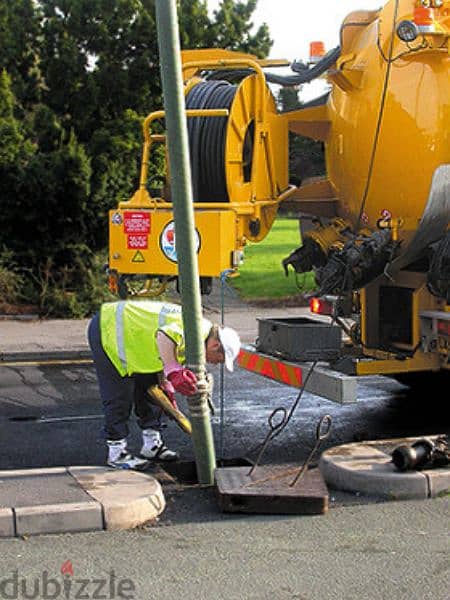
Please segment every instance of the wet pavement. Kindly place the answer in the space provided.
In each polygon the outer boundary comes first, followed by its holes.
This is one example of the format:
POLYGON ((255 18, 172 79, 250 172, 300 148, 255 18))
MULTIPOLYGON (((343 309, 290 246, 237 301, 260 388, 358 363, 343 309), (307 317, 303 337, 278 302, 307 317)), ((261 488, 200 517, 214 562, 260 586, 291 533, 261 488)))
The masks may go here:
MULTIPOLYGON (((2 404, 0 414, 0 469, 103 464, 105 459, 105 449, 102 437, 102 413, 96 380, 92 365, 83 365, 2 367, 2 404)), ((444 432, 448 426, 437 398, 435 406, 428 400, 426 412, 422 401, 407 388, 389 378, 371 377, 359 381, 357 404, 341 406, 305 392, 287 427, 267 449, 264 459, 267 463, 302 462, 314 443, 315 430, 319 417, 329 413, 333 420, 331 433, 321 450, 340 444, 358 441, 398 437, 428 435, 444 432)), ((267 418, 278 406, 289 410, 297 398, 298 391, 239 369, 225 376, 223 407, 223 424, 220 418, 220 398, 218 397, 220 369, 214 368, 216 391, 214 396, 217 412, 212 418, 218 455, 223 439, 223 458, 255 457, 255 450, 264 438, 268 430, 267 418)), ((190 438, 170 422, 164 436, 168 444, 179 449, 184 460, 193 460, 190 438)), ((133 425, 130 446, 137 448, 140 442, 138 429, 133 425)), ((179 398, 180 407, 187 411, 186 400, 179 398)))

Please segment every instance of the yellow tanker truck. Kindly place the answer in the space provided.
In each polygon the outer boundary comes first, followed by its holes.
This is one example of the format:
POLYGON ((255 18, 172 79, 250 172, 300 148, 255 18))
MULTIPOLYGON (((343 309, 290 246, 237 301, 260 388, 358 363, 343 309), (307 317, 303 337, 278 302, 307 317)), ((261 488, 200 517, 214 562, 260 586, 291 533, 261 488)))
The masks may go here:
MULTIPOLYGON (((308 65, 293 64, 291 75, 277 74, 275 67, 287 65, 287 61, 262 61, 248 55, 218 50, 196 50, 182 52, 200 270, 204 289, 212 277, 239 266, 246 242, 262 240, 270 229, 280 204, 314 217, 315 228, 305 234, 302 245, 282 262, 287 273, 315 270, 319 291, 312 305, 314 310, 332 316, 327 324, 305 318, 261 320, 258 342, 243 349, 239 360, 242 367, 299 387, 309 372, 307 388, 341 403, 355 399, 354 375, 392 375, 407 383, 449 379, 450 363, 450 0, 389 0, 381 10, 351 12, 341 25, 339 46, 308 65), (289 131, 324 142, 327 176, 303 181, 299 187, 290 184, 288 168, 289 131), (273 85, 302 85, 319 77, 328 81, 330 90, 297 111, 280 113, 271 90, 273 85), (341 325, 347 338, 343 345, 341 325)), ((132 198, 110 213, 110 272, 113 285, 144 277, 149 291, 161 289, 178 274, 169 188, 163 181, 157 189, 148 184, 148 166, 155 146, 165 143, 164 127, 154 131, 155 124, 164 120, 164 112, 150 114, 144 125, 144 150, 140 186, 132 198)))

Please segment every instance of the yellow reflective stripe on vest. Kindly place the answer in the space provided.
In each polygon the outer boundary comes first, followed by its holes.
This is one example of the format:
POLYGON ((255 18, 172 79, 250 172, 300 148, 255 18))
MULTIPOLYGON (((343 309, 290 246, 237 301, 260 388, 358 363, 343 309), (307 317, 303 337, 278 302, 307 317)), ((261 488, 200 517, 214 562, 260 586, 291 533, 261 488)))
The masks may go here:
POLYGON ((166 323, 168 314, 170 314, 170 311, 167 306, 163 306, 159 314, 158 321, 158 328, 159 328, 163 327, 166 323))

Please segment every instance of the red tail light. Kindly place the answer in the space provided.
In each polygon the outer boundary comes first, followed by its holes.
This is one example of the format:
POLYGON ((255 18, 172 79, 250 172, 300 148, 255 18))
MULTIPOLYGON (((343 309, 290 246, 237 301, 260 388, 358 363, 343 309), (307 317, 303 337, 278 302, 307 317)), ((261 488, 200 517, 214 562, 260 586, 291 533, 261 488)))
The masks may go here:
POLYGON ((309 301, 311 312, 315 314, 328 315, 330 316, 333 315, 333 303, 328 300, 322 298, 314 297, 309 301))

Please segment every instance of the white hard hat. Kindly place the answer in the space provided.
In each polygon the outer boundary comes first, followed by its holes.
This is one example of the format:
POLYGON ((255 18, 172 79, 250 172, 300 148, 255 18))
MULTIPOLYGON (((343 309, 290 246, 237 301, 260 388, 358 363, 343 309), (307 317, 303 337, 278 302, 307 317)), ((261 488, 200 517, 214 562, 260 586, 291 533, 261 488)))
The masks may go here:
POLYGON ((236 331, 229 327, 219 327, 218 331, 219 339, 223 348, 225 357, 225 366, 228 371, 232 372, 234 365, 234 361, 237 357, 239 353, 241 345, 240 339, 236 331))

